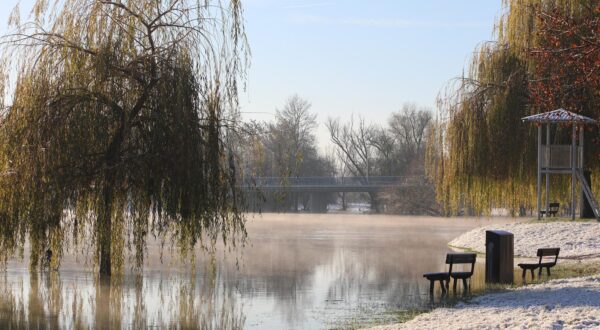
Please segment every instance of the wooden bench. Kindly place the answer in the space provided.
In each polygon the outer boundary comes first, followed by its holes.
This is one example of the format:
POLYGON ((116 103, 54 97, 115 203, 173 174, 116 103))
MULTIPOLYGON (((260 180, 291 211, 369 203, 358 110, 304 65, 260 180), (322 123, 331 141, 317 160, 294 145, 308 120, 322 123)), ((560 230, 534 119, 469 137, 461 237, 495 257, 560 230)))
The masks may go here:
POLYGON ((454 280, 453 290, 456 291, 457 282, 458 278, 462 280, 464 289, 468 290, 467 281, 473 274, 476 257, 476 253, 449 253, 446 257, 446 264, 449 264, 449 268, 448 272, 436 272, 423 274, 423 277, 427 278, 430 282, 430 293, 433 293, 436 280, 440 282, 442 293, 446 293, 451 279, 452 277, 454 280), (458 272, 452 269, 455 264, 471 264, 471 269, 467 272, 458 272))
POLYGON ((543 215, 545 214, 548 216, 556 216, 558 212, 560 207, 560 203, 554 202, 553 203, 549 203, 548 210, 542 210, 539 212, 543 215))
POLYGON ((449 269, 449 273, 450 277, 454 279, 453 286, 453 290, 456 291, 457 284, 457 280, 461 279, 463 283, 463 288, 465 291, 468 290, 467 279, 471 278, 473 274, 477 255, 474 253, 452 253, 448 254, 447 253, 446 264, 450 264, 449 269), (470 271, 463 272, 459 272, 453 271, 453 264, 471 264, 470 271))
POLYGON ((531 271, 532 280, 535 280, 534 270, 539 268, 538 277, 542 278, 541 277, 543 268, 546 268, 548 277, 551 275, 550 268, 556 265, 560 249, 561 248, 541 248, 537 250, 537 255, 539 259, 537 263, 519 263, 518 265, 522 270, 522 278, 525 279, 527 270, 531 271), (549 261, 543 262, 545 257, 554 257, 553 261, 549 261))

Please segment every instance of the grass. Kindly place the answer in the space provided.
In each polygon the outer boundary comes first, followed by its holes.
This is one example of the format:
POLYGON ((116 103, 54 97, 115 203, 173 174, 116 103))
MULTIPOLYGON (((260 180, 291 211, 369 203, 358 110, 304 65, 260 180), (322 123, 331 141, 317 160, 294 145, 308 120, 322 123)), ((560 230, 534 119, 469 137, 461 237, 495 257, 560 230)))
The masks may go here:
POLYGON ((587 219, 575 218, 575 220, 573 220, 569 217, 552 217, 548 218, 542 218, 539 220, 536 218, 532 218, 528 220, 523 221, 523 223, 543 223, 562 222, 582 222, 597 223, 597 220, 592 218, 593 219, 587 219))
POLYGON ((485 253, 478 251, 475 250, 471 248, 465 247, 460 247, 451 245, 447 245, 451 248, 458 250, 460 250, 460 252, 469 253, 475 253, 479 257, 485 256, 485 253))
POLYGON ((561 278, 567 278, 587 276, 598 274, 600 273, 600 262, 592 262, 578 261, 573 263, 565 264, 557 264, 552 270, 552 279, 561 278))
POLYGON ((336 324, 331 330, 362 329, 381 325, 403 323, 411 320, 417 316, 431 311, 433 308, 424 308, 420 309, 412 309, 392 311, 388 311, 377 315, 378 316, 359 317, 336 324))

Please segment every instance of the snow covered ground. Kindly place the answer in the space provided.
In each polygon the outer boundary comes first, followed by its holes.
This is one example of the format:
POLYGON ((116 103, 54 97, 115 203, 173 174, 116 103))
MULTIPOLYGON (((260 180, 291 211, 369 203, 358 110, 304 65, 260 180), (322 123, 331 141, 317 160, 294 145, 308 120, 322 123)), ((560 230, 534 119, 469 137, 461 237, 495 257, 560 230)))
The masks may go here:
POLYGON ((537 249, 543 247, 561 247, 560 257, 575 258, 585 258, 600 257, 600 223, 596 222, 550 222, 546 223, 512 223, 506 224, 490 225, 474 229, 458 237, 450 242, 449 245, 455 247, 471 249, 475 251, 485 253, 485 230, 505 230, 514 234, 514 252, 516 256, 527 257, 535 257, 537 249))
MULTIPOLYGON (((600 329, 600 275, 586 277, 554 280, 540 284, 526 286, 495 293, 489 293, 475 298, 467 302, 462 302, 451 308, 440 308, 428 313, 423 314, 406 323, 376 327, 371 330, 414 329, 501 329, 505 328, 532 329, 600 329)), ((485 252, 485 230, 505 230, 514 234, 514 251, 516 256, 525 257, 534 257, 539 247, 561 247, 560 257, 583 259, 587 262, 600 257, 600 223, 592 222, 549 222, 547 223, 514 223, 490 225, 474 229, 459 236, 448 244, 454 247, 465 248, 480 252, 485 252)))
POLYGON ((498 293, 492 293, 477 297, 467 303, 461 303, 453 308, 442 308, 418 316, 414 319, 406 323, 372 328, 372 330, 413 329, 499 329, 506 328, 529 329, 600 329, 600 275, 588 277, 554 280, 541 284, 522 287, 498 293))

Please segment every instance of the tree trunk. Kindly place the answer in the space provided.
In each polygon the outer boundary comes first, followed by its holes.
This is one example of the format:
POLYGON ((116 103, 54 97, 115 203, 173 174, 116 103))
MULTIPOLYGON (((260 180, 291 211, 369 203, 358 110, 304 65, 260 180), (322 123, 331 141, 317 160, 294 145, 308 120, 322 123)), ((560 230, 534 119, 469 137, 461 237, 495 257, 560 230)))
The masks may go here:
POLYGON ((98 234, 99 241, 98 243, 100 262, 99 272, 101 277, 111 275, 111 252, 112 212, 112 180, 107 180, 107 181, 103 190, 103 202, 101 215, 98 220, 99 222, 98 226, 99 230, 98 234))
POLYGON ((372 192, 369 192, 369 196, 371 200, 371 210, 375 212, 376 213, 380 213, 379 204, 379 202, 377 198, 377 194, 372 192))

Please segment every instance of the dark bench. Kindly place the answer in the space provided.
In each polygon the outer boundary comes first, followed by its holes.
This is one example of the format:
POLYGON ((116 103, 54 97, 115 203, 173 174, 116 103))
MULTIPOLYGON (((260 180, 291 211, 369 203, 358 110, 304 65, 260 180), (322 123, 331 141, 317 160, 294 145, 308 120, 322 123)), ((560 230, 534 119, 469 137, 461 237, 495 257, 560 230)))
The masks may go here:
POLYGON ((455 279, 454 280, 453 290, 456 291, 457 282, 458 278, 462 280, 464 289, 467 290, 467 281, 473 274, 476 257, 476 253, 449 253, 446 257, 446 264, 449 264, 449 268, 448 272, 436 272, 423 274, 423 277, 427 278, 430 282, 430 293, 433 293, 435 282, 439 280, 443 294, 447 292, 451 278, 455 279), (456 264, 471 264, 471 269, 467 272, 458 272, 452 267, 456 264))
POLYGON ((556 216, 558 212, 560 207, 560 203, 554 202, 553 203, 549 203, 548 210, 542 210, 539 212, 543 215, 546 214, 552 216, 556 216))
POLYGON ((450 265, 449 270, 450 277, 454 279, 453 286, 453 290, 456 291, 457 284, 457 280, 461 279, 463 283, 463 288, 465 291, 469 288, 467 285, 467 279, 471 278, 473 274, 477 255, 474 253, 450 253, 452 254, 447 254, 446 263, 450 265), (453 264, 471 264, 470 271, 463 272, 459 272, 453 271, 453 264))
POLYGON ((525 279, 527 270, 531 271, 532 280, 535 280, 534 270, 539 268, 538 277, 542 278, 541 277, 543 268, 546 268, 548 277, 550 274, 550 268, 556 265, 560 249, 561 248, 541 248, 537 250, 537 255, 539 259, 537 263, 519 263, 518 265, 522 270, 522 278, 525 279), (554 257, 553 261, 549 261, 543 262, 545 257, 554 257))

